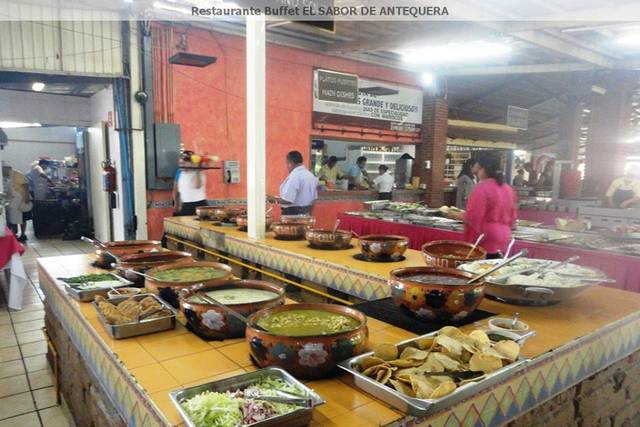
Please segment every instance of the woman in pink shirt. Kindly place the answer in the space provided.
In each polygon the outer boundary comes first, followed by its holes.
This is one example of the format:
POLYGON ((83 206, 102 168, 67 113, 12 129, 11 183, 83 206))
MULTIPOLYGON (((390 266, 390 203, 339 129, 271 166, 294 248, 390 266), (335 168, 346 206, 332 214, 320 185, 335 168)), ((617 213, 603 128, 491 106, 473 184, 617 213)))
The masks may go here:
POLYGON ((465 221, 464 239, 469 242, 474 242, 480 234, 485 234, 480 245, 486 249, 488 254, 487 258, 496 258, 501 257, 500 252, 504 252, 512 236, 512 229, 516 222, 516 196, 511 187, 505 182, 499 159, 488 153, 481 153, 476 160, 479 166, 478 175, 480 182, 473 190, 468 200, 466 212, 453 215, 465 221))

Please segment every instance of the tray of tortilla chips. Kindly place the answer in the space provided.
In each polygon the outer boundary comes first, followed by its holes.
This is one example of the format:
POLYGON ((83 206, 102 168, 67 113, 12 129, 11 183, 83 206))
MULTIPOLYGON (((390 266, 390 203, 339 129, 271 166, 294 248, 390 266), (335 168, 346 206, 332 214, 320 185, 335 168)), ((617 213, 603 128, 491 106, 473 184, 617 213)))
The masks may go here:
POLYGON ((340 368, 354 375, 355 384, 360 388, 412 416, 424 416, 450 406, 482 390, 491 386, 524 367, 528 360, 520 356, 520 345, 514 341, 508 340, 492 342, 484 331, 475 330, 467 335, 455 327, 447 326, 438 331, 396 344, 383 343, 376 346, 373 351, 349 359, 339 364, 340 368))

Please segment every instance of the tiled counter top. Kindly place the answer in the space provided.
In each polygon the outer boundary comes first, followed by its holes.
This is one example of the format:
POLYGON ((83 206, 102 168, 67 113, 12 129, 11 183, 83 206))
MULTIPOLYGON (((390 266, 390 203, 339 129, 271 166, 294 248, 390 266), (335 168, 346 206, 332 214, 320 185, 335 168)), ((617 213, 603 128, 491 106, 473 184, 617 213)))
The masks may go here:
MULTIPOLYGON (((524 354, 534 359, 527 367, 495 387, 481 391, 476 395, 447 410, 425 419, 410 418, 354 387, 350 376, 308 382, 328 402, 315 410, 313 425, 333 426, 418 425, 444 426, 455 425, 498 425, 520 416, 546 400, 638 350, 640 346, 640 295, 602 287, 595 287, 564 304, 548 307, 517 307, 522 319, 539 333, 524 346, 524 354)), ((82 363, 96 378, 96 386, 105 394, 125 423, 132 426, 180 425, 181 420, 168 398, 169 391, 184 386, 203 383, 254 369, 244 339, 205 342, 180 325, 175 330, 122 340, 112 340, 102 328, 92 305, 71 300, 54 278, 88 273, 94 270, 89 264, 91 260, 87 255, 39 258, 40 283, 46 297, 45 303, 47 314, 60 324, 60 333, 66 334, 81 357, 82 363)), ((384 342, 395 342, 412 337, 411 333, 370 318, 368 323, 370 332, 369 346, 384 342)), ((490 312, 512 314, 515 307, 485 299, 480 307, 490 312)), ((85 411, 84 407, 72 407, 72 412, 85 411)), ((63 363, 61 375, 69 375, 63 363)), ((633 366, 637 367, 639 358, 635 357, 633 366)), ((463 329, 474 329, 471 324, 463 329)))

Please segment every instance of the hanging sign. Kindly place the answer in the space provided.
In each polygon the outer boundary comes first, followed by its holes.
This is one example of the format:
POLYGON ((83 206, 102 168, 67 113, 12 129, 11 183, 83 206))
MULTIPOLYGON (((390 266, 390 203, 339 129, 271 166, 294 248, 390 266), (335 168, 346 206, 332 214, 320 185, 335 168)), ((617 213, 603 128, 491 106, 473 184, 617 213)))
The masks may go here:
POLYGON ((513 106, 509 104, 507 114, 507 125, 518 129, 527 130, 528 126, 528 109, 513 106))
POLYGON ((420 130, 422 122, 422 91, 418 89, 377 81, 360 78, 353 75, 324 70, 314 70, 313 111, 315 126, 323 124, 345 125, 408 132, 416 132, 420 130))

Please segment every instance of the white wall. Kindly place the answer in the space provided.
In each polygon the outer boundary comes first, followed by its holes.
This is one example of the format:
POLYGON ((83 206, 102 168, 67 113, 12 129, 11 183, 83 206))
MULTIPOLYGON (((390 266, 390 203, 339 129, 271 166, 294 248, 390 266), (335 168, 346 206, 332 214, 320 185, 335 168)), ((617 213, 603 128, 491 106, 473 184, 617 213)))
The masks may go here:
POLYGON ((91 123, 91 106, 89 98, 72 96, 44 94, 43 93, 5 90, 0 89, 0 121, 36 122, 48 125, 88 127, 91 123))
MULTIPOLYGON (((116 208, 112 210, 113 214, 113 235, 115 240, 124 240, 124 223, 122 207, 122 177, 120 159, 119 134, 114 130, 115 118, 115 110, 113 102, 113 92, 110 86, 97 93, 90 98, 90 103, 91 123, 95 125, 102 122, 107 122, 110 112, 112 119, 112 125, 107 128, 107 134, 110 159, 114 161, 117 172, 117 204, 116 208)), ((101 163, 91 160, 89 168, 91 169, 90 175, 93 177, 101 175, 101 163)), ((108 210, 106 214, 99 204, 93 208, 94 217, 97 215, 108 215, 108 210)), ((102 192, 101 197, 105 196, 102 192)))
POLYGON ((31 169, 31 163, 41 157, 48 157, 57 160, 61 160, 66 156, 75 156, 77 151, 75 144, 76 130, 72 127, 49 127, 47 128, 29 128, 7 129, 4 130, 8 137, 8 144, 3 151, 3 160, 9 163, 13 168, 26 173, 31 169))

